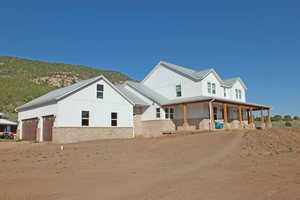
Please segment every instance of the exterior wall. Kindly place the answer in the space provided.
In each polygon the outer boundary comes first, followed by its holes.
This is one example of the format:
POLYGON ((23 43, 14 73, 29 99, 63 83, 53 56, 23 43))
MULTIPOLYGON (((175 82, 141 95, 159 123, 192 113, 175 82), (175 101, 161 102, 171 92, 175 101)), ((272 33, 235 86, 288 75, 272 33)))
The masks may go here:
POLYGON ((135 115, 134 118, 134 133, 135 137, 155 137, 160 136, 164 133, 162 132, 174 132, 175 130, 175 125, 173 121, 171 120, 153 120, 143 121, 141 115, 135 115))
POLYGON ((203 96, 207 96, 219 98, 223 98, 242 102, 246 102, 246 90, 242 85, 240 81, 238 81, 234 84, 232 88, 226 88, 226 96, 224 96, 224 88, 221 83, 215 75, 215 74, 211 73, 201 81, 195 82, 177 73, 162 66, 158 65, 157 64, 156 68, 149 77, 142 83, 162 95, 171 100, 174 99, 178 99, 188 97, 203 96), (216 83, 216 94, 208 93, 207 82, 216 83), (176 85, 180 84, 182 88, 182 97, 176 97, 176 85), (242 99, 236 99, 235 93, 235 89, 239 89, 242 90, 242 99))
POLYGON ((201 81, 202 83, 202 92, 203 96, 207 96, 214 97, 224 98, 224 91, 222 86, 221 88, 221 84, 217 78, 213 73, 210 73, 208 76, 201 81), (208 82, 215 83, 216 85, 216 94, 208 93, 208 89, 207 84, 208 82))
POLYGON ((89 127, 111 127, 111 112, 118 112, 118 127, 133 127, 133 106, 122 96, 113 88, 103 80, 97 82, 63 99, 58 102, 58 113, 56 119, 55 127, 81 127, 81 111, 89 111, 89 127), (96 84, 104 84, 104 95, 103 99, 98 99, 96 95, 96 84))
POLYGON ((147 121, 150 120, 158 120, 165 119, 165 112, 163 108, 159 105, 148 98, 142 95, 138 92, 130 87, 131 86, 126 86, 125 88, 130 91, 137 96, 147 103, 149 106, 141 116, 141 120, 147 121), (160 108, 161 117, 160 118, 156 118, 156 108, 160 108))
MULTIPOLYGON (((205 119, 203 118, 209 119, 209 107, 208 103, 201 103, 197 104, 192 104, 188 105, 189 113, 189 119, 205 119)), ((176 106, 175 109, 175 115, 174 119, 183 119, 183 106, 176 106)))
MULTIPOLYGON (((43 122, 42 117, 45 116, 53 115, 56 116, 58 112, 58 105, 55 103, 51 104, 47 104, 40 107, 33 108, 18 112, 18 119, 19 123, 18 125, 17 136, 19 139, 23 139, 22 132, 22 120, 34 118, 38 118, 39 119, 38 124, 37 141, 42 141, 43 139, 42 135, 43 133, 43 122)), ((56 121, 54 124, 55 127, 56 123, 56 121)))
POLYGON ((163 96, 164 96, 169 99, 177 99, 187 97, 201 96, 202 95, 201 86, 201 82, 195 82, 166 68, 162 66, 158 66, 156 70, 154 70, 150 77, 143 82, 143 84, 144 84, 155 91, 163 96), (176 85, 177 85, 180 84, 181 86, 182 93, 182 97, 176 97, 176 85))
POLYGON ((233 87, 229 89, 230 91, 230 99, 237 101, 244 102, 246 102, 246 91, 240 82, 241 81, 237 81, 233 86, 233 87), (242 99, 237 99, 236 96, 235 89, 238 89, 242 91, 242 99))
POLYGON ((52 104, 50 104, 44 105, 40 107, 33 108, 18 112, 18 121, 28 119, 41 117, 44 116, 53 115, 57 115, 58 108, 56 103, 52 104))
POLYGON ((54 127, 53 130, 53 143, 74 143, 84 141, 88 141, 102 139, 106 139, 125 138, 132 138, 134 137, 133 132, 133 128, 131 127, 54 127))

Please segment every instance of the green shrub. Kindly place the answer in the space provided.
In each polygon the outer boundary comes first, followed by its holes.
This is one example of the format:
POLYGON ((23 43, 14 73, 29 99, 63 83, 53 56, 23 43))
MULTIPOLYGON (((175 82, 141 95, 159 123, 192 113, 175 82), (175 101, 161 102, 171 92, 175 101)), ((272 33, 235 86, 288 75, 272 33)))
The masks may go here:
POLYGON ((290 122, 286 122, 285 125, 287 127, 292 127, 292 123, 290 122))
POLYGON ((283 119, 285 121, 292 121, 292 117, 289 115, 285 115, 283 119))
POLYGON ((272 117, 271 120, 274 121, 281 121, 282 120, 282 116, 280 115, 276 115, 272 117))

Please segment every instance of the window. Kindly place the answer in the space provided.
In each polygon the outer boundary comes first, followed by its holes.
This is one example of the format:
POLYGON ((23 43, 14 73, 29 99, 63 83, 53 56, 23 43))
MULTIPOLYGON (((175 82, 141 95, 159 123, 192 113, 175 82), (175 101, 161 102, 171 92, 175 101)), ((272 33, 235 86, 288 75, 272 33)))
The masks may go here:
POLYGON ((168 119, 174 119, 174 115, 175 111, 174 108, 166 108, 165 111, 165 118, 168 119))
POLYGON ((208 93, 211 94, 211 83, 209 81, 207 84, 208 89, 208 93))
POLYGON ((237 99, 242 99, 242 90, 236 89, 235 88, 236 98, 237 99))
POLYGON ((156 118, 160 118, 161 117, 160 108, 156 108, 156 118))
POLYGON ((117 113, 116 112, 112 112, 111 115, 111 126, 117 126, 117 113))
POLYGON ((102 84, 97 84, 97 98, 99 99, 103 99, 103 95, 104 87, 102 84))
POLYGON ((212 83, 212 93, 215 94, 216 94, 216 84, 214 83, 212 83))
POLYGON ((181 85, 176 85, 176 95, 177 97, 181 97, 182 95, 181 89, 181 85))
POLYGON ((224 97, 228 96, 227 95, 227 92, 225 87, 224 89, 224 97))
POLYGON ((89 111, 82 111, 81 114, 81 125, 84 126, 89 126, 89 111))

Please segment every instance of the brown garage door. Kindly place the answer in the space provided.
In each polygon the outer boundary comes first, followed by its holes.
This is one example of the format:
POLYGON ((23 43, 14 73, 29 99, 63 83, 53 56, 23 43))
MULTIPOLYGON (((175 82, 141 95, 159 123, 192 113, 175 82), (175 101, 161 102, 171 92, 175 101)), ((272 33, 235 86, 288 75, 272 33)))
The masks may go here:
POLYGON ((37 131, 38 123, 38 119, 30 119, 26 120, 23 120, 22 123, 22 138, 25 140, 36 140, 37 138, 37 131))
POLYGON ((47 117, 43 117, 43 141, 52 141, 52 132, 54 121, 55 120, 54 116, 45 116, 47 117))

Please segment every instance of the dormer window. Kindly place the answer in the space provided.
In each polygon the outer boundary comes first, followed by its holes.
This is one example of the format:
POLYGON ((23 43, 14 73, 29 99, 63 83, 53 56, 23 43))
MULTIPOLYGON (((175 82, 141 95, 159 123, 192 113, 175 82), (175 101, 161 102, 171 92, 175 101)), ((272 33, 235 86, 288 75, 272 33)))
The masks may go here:
POLYGON ((103 99, 104 86, 101 84, 97 84, 97 93, 96 91, 97 95, 98 100, 99 99, 103 99))
POLYGON ((180 85, 176 85, 176 97, 181 97, 182 96, 181 85, 179 84, 180 85))
POLYGON ((228 96, 227 95, 227 92, 225 87, 224 89, 224 97, 228 96))

